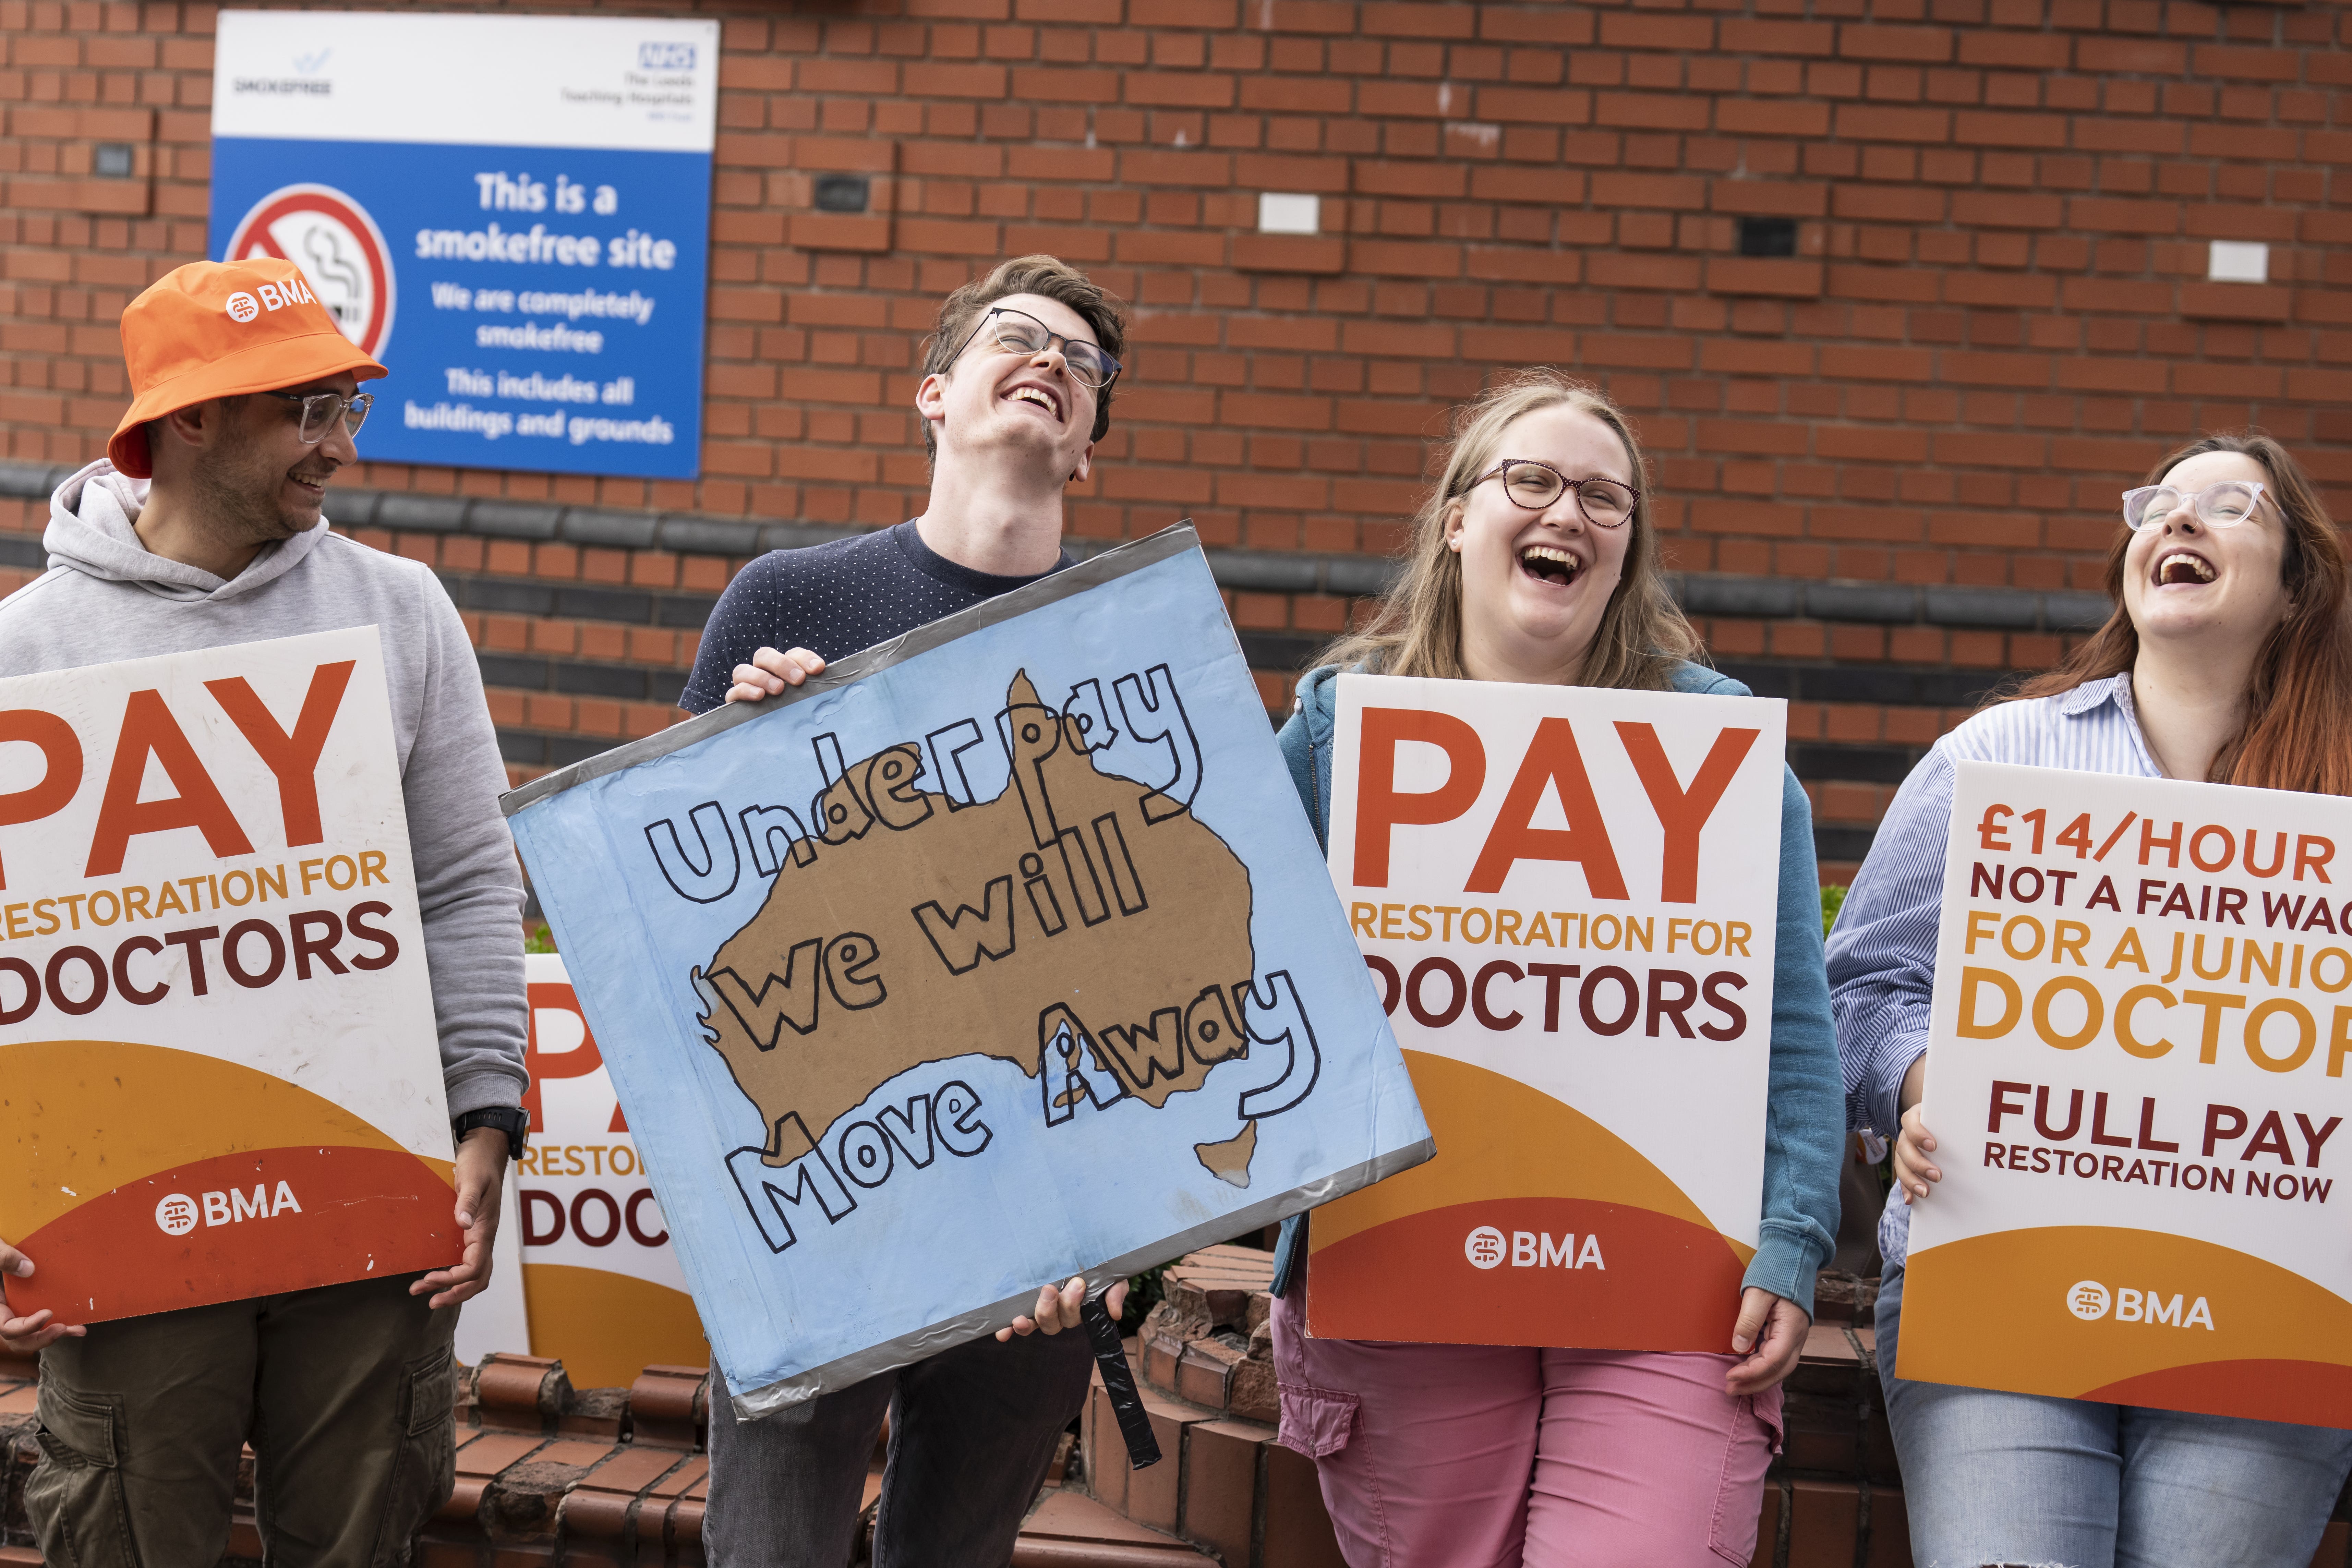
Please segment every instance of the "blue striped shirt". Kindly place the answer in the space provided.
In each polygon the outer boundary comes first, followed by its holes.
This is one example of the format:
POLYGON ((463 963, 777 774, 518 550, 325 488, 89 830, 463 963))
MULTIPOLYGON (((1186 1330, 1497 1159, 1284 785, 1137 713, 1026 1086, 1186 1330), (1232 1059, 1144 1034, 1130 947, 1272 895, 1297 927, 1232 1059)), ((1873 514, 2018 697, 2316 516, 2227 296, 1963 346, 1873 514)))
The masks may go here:
MULTIPOLYGON (((2127 673, 2086 683, 2058 696, 1999 704, 1973 716, 1937 742, 1897 791, 1836 921, 1825 952, 1843 1069, 1848 1124, 1892 1140, 1899 1131, 1898 1094, 1905 1074, 1927 1048, 1956 762, 1970 760, 2140 777, 2163 777, 2140 731, 2127 673)), ((1897 1190, 1890 1194, 1878 1231, 1882 1252, 1889 1267, 1901 1263, 1907 1251, 1909 1213, 1897 1190)))

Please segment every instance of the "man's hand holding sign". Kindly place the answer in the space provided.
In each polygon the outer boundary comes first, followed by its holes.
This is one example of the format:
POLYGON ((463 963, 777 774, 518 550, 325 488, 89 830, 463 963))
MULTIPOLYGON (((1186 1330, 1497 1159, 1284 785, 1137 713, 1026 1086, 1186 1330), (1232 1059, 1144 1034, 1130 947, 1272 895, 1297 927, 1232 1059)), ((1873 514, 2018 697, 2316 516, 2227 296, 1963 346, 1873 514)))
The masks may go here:
MULTIPOLYGON (((68 1336, 82 1337, 88 1332, 84 1326, 54 1321, 54 1310, 44 1308, 28 1315, 17 1316, 0 1312, 0 1349, 19 1356, 31 1356, 58 1339, 68 1336)), ((33 1261, 0 1241, 0 1275, 28 1279, 36 1272, 33 1261)))
POLYGON ((510 1145, 509 1134, 496 1127, 470 1128, 457 1143, 455 1164, 457 1199, 454 1218, 462 1234, 463 1254, 457 1267, 426 1272, 410 1288, 412 1295, 431 1295, 427 1305, 434 1310, 458 1305, 481 1293, 488 1286, 510 1145))

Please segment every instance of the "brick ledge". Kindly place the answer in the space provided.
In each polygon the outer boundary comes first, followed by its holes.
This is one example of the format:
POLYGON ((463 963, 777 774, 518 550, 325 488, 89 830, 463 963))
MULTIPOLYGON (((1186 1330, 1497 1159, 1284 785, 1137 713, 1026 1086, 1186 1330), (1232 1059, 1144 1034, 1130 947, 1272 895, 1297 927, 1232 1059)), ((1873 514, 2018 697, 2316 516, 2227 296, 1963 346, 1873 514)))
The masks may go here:
MULTIPOLYGON (((654 512, 481 498, 446 497, 354 489, 336 491, 331 510, 337 526, 457 534, 620 549, 659 549, 677 553, 744 557, 856 536, 871 530, 855 526, 752 521, 678 512, 654 512)), ((1668 573, 1666 581, 1693 615, 2060 633, 2090 631, 2107 619, 2111 605, 2104 594, 1991 586, 1819 582, 1723 574, 1668 573)), ((1209 549, 1205 553, 1218 584, 1228 590, 1370 596, 1385 590, 1397 567, 1391 558, 1273 551, 1209 549)), ((39 500, 77 469, 71 467, 0 460, 0 496, 39 500)), ((1115 542, 1067 539, 1065 546, 1083 559, 1112 547, 1115 542)))

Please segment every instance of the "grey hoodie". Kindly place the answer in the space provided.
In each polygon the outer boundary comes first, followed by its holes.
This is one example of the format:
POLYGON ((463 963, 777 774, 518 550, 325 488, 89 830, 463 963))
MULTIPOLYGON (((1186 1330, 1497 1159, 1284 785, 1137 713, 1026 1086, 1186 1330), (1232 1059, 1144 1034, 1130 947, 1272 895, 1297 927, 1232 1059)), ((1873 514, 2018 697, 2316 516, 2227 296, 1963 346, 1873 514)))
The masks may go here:
POLYGON ((506 781, 468 635, 444 589, 426 567, 332 534, 327 522, 262 551, 233 581, 147 552, 132 530, 149 488, 99 460, 56 489, 44 541, 50 570, 0 603, 0 678, 369 625, 379 627, 450 1113, 518 1103, 523 1088, 526 1010, 521 945, 521 881, 497 799, 506 781))

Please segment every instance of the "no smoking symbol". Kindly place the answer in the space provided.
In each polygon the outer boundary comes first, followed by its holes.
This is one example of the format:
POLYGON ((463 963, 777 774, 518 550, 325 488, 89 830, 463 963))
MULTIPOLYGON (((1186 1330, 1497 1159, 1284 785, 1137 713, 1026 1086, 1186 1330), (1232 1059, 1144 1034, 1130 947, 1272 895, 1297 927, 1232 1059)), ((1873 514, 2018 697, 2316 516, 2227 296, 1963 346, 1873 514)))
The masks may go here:
POLYGON ((223 259, 233 262, 268 258, 291 261, 300 268, 314 294, 352 343, 371 356, 381 355, 392 330, 396 291, 390 250, 372 216, 350 195, 327 185, 306 183, 283 186, 257 201, 237 223, 223 259))

